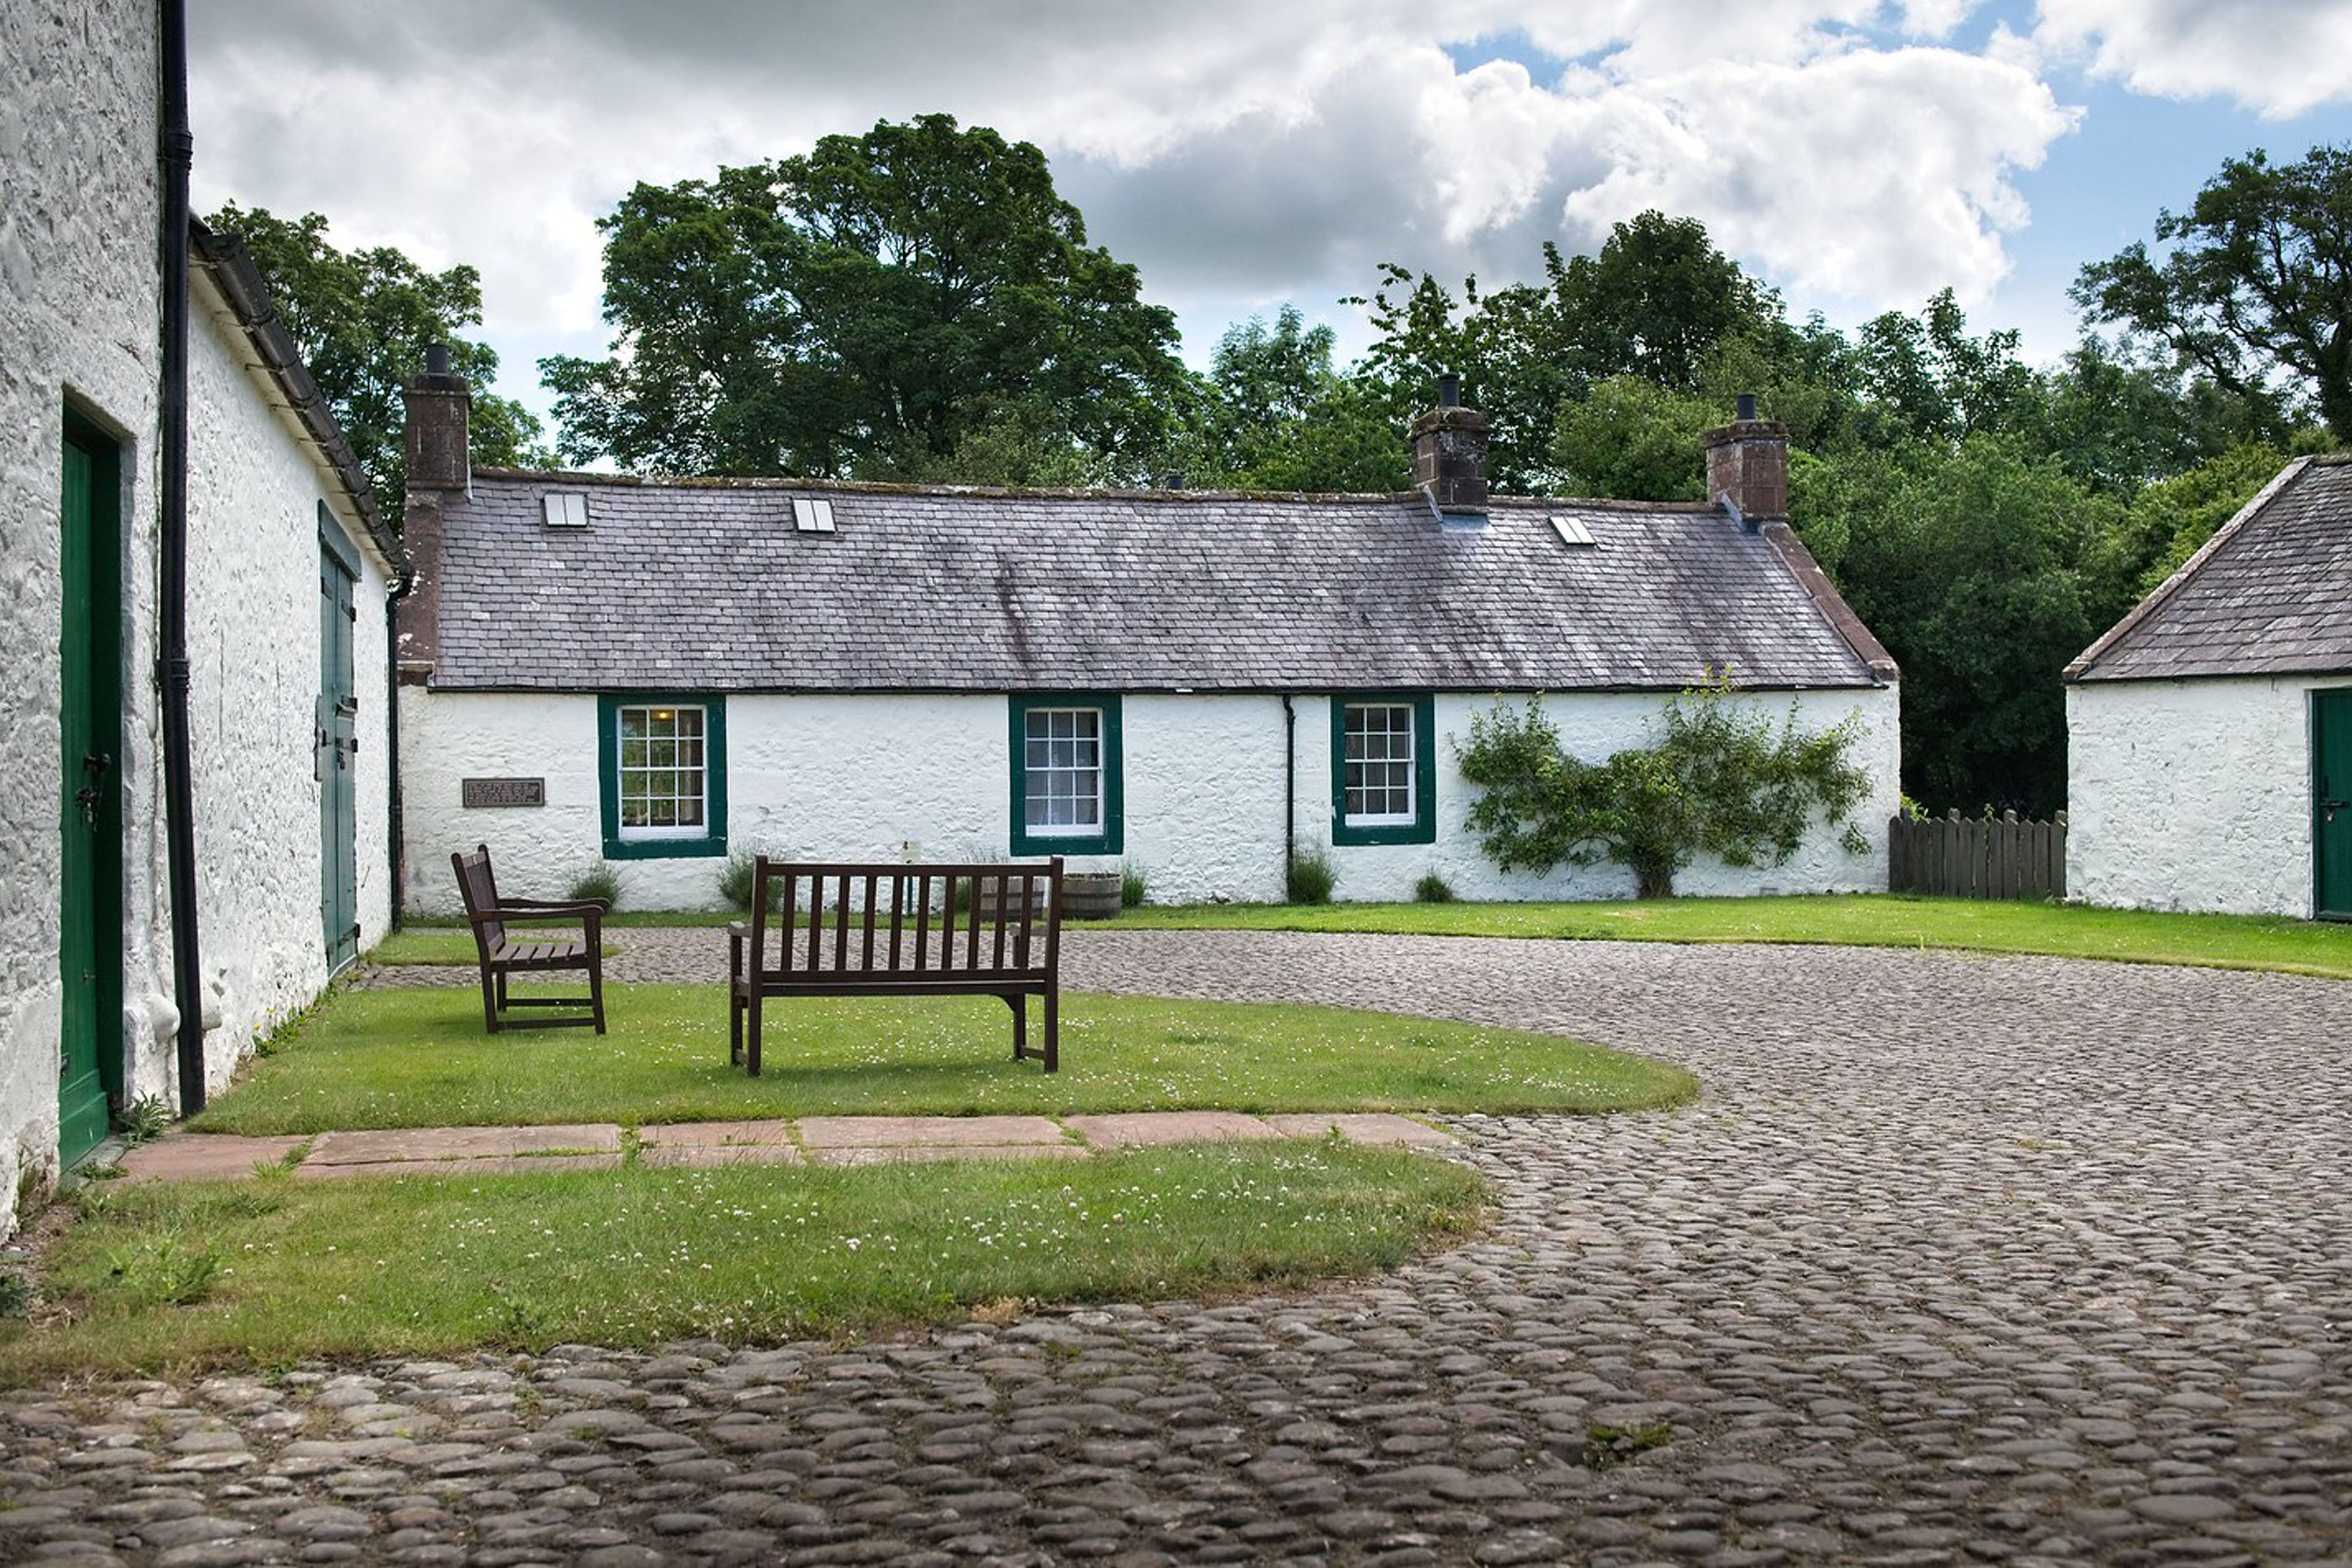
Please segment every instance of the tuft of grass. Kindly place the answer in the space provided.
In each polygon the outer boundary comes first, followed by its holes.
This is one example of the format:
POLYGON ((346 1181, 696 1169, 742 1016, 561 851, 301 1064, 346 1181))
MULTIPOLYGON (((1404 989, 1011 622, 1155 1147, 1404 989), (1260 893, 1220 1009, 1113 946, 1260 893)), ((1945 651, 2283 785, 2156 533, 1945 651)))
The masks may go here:
POLYGON ((1414 893, 1415 901, 1423 904, 1450 904, 1457 901, 1457 896, 1452 885, 1438 872, 1433 870, 1424 874, 1416 884, 1414 893))
POLYGON ((120 1130, 126 1142, 134 1145, 153 1141, 168 1130, 173 1118, 170 1105, 160 1095, 147 1095, 131 1101, 121 1110, 120 1130))
POLYGON ((438 1176, 278 1184, 261 1198, 231 1184, 158 1184, 111 1194, 49 1251, 47 1296, 63 1321, 39 1330, 0 1323, 0 1381, 347 1357, 447 1354, 488 1345, 534 1351, 565 1341, 646 1349, 686 1335, 757 1343, 1019 1310, 1018 1303, 1212 1296, 1385 1269, 1475 1226, 1484 1188, 1464 1167, 1397 1151, 1290 1142, 1200 1145, 1049 1162, 989 1161, 842 1170, 769 1167, 438 1176))
POLYGON ((730 855, 719 876, 719 892, 721 899, 732 910, 748 912, 752 906, 756 869, 756 858, 748 853, 739 851, 730 855))
POLYGON ((618 873, 609 863, 600 859, 593 867, 575 879, 567 891, 566 898, 574 901, 603 900, 609 910, 618 908, 621 889, 618 873))
POLYGON ((2352 924, 2262 917, 2113 910, 2063 904, 1935 899, 1909 895, 1853 894, 1741 898, 1696 898, 1605 902, 1355 903, 1312 907, 1276 905, 1153 906, 1126 918, 1125 924, 1142 929, 1245 929, 1703 943, 1789 943, 1932 948, 2255 970, 2352 980, 2352 924))
POLYGON ((1330 904, 1338 879, 1338 868, 1330 853, 1319 846, 1294 852, 1286 871, 1286 897, 1293 905, 1321 906, 1330 904))
POLYGON ((1051 1077, 1010 1058, 1010 1017, 994 998, 808 998, 768 1008, 761 1079, 729 1064, 727 1001, 722 986, 607 985, 608 1036, 565 1029, 485 1035, 475 994, 466 987, 348 991, 330 998, 285 1046, 194 1119, 197 1131, 299 1134, 333 1129, 595 1121, 642 1122, 833 1114, 1065 1113, 1133 1110, 1602 1111, 1676 1104, 1695 1092, 1695 1080, 1679 1069, 1577 1041, 1524 1031, 1365 1011, 1076 994, 1062 998, 1061 1070, 1051 1077))
POLYGON ((1121 909, 1132 909, 1139 907, 1147 901, 1149 891, 1149 873, 1147 868, 1134 861, 1129 860, 1121 863, 1121 909))

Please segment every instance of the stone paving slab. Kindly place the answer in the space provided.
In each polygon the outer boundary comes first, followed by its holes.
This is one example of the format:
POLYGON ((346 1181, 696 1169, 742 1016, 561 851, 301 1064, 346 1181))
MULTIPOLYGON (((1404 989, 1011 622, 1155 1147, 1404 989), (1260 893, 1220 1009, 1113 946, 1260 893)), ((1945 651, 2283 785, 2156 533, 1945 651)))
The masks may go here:
POLYGON ((1266 1121, 1255 1116, 1223 1110, 1191 1110, 1171 1112, 1076 1114, 1065 1119, 1066 1124, 1097 1147, 1111 1149, 1161 1145, 1180 1142, 1271 1139, 1281 1135, 1266 1121))
POLYGON ((678 1142, 641 1146, 637 1154, 638 1164, 654 1168, 723 1168, 734 1166, 767 1166, 795 1165, 806 1163, 802 1150, 789 1142, 678 1142))
POLYGON ((1277 1113, 1265 1115, 1264 1121, 1286 1137, 1321 1138, 1334 1131, 1349 1142, 1428 1148, 1457 1147, 1462 1141, 1453 1133, 1408 1117, 1389 1113, 1277 1113))
POLYGON ((1065 1142, 1056 1143, 902 1145, 810 1147, 807 1158, 815 1164, 831 1167, 849 1167, 908 1163, 971 1159, 1048 1159, 1086 1157, 1092 1152, 1083 1145, 1065 1142))
POLYGON ((303 1166, 375 1163, 404 1160, 488 1158, 562 1152, 620 1152, 620 1128, 614 1124, 560 1124, 539 1126, 512 1126, 330 1131, 319 1134, 303 1166))
POLYGON ((1066 1142, 1061 1127, 1049 1117, 1019 1115, 985 1115, 964 1117, 908 1116, 829 1116, 801 1118, 797 1122, 802 1142, 810 1149, 857 1147, 864 1148, 913 1146, 935 1148, 998 1147, 1024 1144, 1057 1144, 1066 1142))
POLYGON ((278 1163, 310 1139, 304 1136, 248 1136, 174 1131, 126 1151, 120 1163, 127 1180, 190 1179, 239 1179, 252 1176, 257 1166, 278 1163))
POLYGON ((783 1119, 753 1120, 646 1124, 639 1130, 640 1151, 650 1148, 751 1146, 767 1148, 793 1146, 793 1123, 783 1119))
POLYGON ((510 1173, 548 1173, 561 1172, 615 1171, 621 1168, 623 1159, 617 1151, 612 1153, 496 1156, 421 1157, 373 1162, 343 1161, 321 1163, 307 1160, 294 1169, 296 1177, 305 1180, 325 1180, 368 1176, 472 1175, 510 1173))

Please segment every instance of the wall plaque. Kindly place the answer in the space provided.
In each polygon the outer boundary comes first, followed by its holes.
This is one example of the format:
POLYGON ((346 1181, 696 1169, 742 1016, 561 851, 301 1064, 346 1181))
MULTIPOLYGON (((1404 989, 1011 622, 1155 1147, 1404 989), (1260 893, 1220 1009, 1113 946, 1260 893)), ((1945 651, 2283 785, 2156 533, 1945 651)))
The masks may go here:
POLYGON ((538 777, 524 778, 464 778, 461 782, 461 804, 466 808, 513 807, 536 807, 544 805, 544 779, 538 777))

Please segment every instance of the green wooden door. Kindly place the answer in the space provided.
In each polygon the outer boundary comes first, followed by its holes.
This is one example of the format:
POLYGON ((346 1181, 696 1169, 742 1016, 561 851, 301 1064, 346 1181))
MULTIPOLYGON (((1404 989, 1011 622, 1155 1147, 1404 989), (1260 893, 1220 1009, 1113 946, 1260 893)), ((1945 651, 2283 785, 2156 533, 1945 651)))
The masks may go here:
POLYGON ((2323 919, 2352 920, 2352 689, 2315 691, 2314 711, 2314 771, 2315 914, 2323 919))
POLYGON ((60 976, 63 987, 59 1068, 60 1161, 68 1166, 104 1138, 109 1129, 109 1093, 121 1093, 121 894, 122 835, 119 758, 121 736, 120 458, 114 443, 79 420, 68 418, 65 434, 61 516, 60 730, 61 735, 60 976))
POLYGON ((317 706, 315 767, 320 787, 321 910, 326 963, 331 975, 355 959, 358 948, 355 782, 354 773, 357 705, 353 680, 354 574, 322 526, 320 540, 320 682, 317 706))

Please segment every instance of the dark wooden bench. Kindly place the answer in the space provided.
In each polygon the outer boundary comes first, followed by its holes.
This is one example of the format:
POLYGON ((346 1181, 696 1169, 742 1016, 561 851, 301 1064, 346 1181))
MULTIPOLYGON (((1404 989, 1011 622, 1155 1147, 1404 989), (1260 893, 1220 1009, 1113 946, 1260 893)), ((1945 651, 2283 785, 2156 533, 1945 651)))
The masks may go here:
POLYGON ((730 1058, 761 1074, 763 1004, 784 997, 823 995, 993 995, 1006 1002, 1013 1013, 1013 1058, 1041 1056, 1045 1072, 1058 1066, 1058 960, 1064 863, 1058 856, 1043 865, 793 863, 760 857, 755 861, 751 920, 730 927, 730 1058), (1026 1000, 1043 997, 1043 1053, 1028 1048, 1026 1000))
POLYGON ((549 901, 499 897, 487 845, 469 854, 452 854, 452 862, 465 911, 476 940, 487 1029, 494 1034, 504 1028, 593 1026, 597 1034, 606 1032, 602 984, 601 922, 608 908, 604 900, 549 901), (584 971, 589 991, 585 996, 509 996, 509 975, 584 971), (578 925, 579 936, 528 930, 509 932, 509 921, 532 923, 562 921, 578 925), (563 1008, 575 1010, 562 1016, 508 1016, 510 1009, 563 1008))

